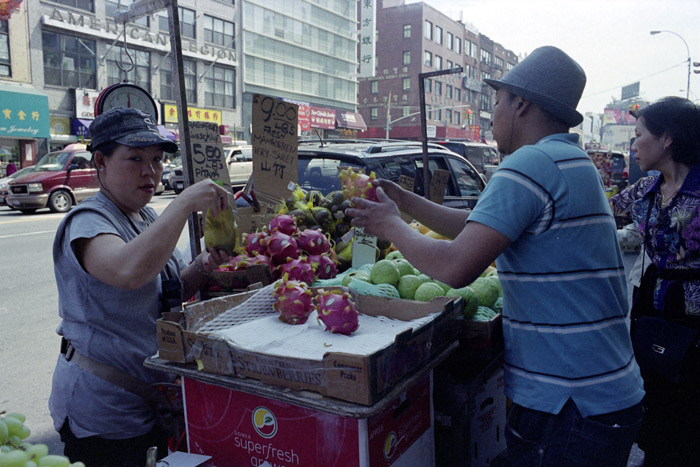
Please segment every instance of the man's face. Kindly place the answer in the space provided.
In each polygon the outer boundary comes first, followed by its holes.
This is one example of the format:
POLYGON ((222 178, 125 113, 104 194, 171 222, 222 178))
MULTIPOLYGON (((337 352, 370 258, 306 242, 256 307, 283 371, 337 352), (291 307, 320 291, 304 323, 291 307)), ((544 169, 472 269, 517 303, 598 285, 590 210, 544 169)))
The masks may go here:
POLYGON ((514 119, 514 113, 516 109, 514 104, 515 100, 512 94, 501 87, 496 93, 493 117, 491 123, 493 136, 497 143, 498 150, 504 154, 508 154, 510 149, 514 119))

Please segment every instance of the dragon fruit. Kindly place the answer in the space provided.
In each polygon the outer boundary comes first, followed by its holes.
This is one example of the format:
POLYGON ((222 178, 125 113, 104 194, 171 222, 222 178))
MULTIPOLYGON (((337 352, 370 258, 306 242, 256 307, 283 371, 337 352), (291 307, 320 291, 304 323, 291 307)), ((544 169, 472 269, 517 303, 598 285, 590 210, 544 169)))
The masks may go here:
POLYGON ((318 315, 318 320, 324 323, 327 331, 348 335, 357 330, 359 326, 359 314, 351 297, 348 292, 343 292, 342 294, 324 290, 319 290, 314 299, 314 305, 318 315))
POLYGON ((330 242, 323 231, 315 229, 306 229, 295 236, 298 248, 310 255, 318 255, 328 253, 331 247, 330 242))
POLYGON ((234 257, 230 258, 229 263, 230 267, 227 269, 230 270, 237 271, 246 269, 248 265, 252 262, 253 258, 250 256, 245 254, 241 254, 234 257))
POLYGON ((323 254, 319 255, 310 255, 307 260, 312 266, 314 268, 315 274, 318 279, 329 279, 335 277, 337 274, 337 267, 335 263, 328 254, 323 254))
POLYGON ((266 254, 266 249, 264 240, 267 236, 267 232, 261 231, 251 233, 243 233, 243 243, 245 250, 250 256, 254 256, 257 254, 266 254))
POLYGON ((357 171, 351 168, 347 168, 339 171, 338 177, 341 183, 341 189, 343 194, 347 200, 357 197, 364 198, 373 201, 378 201, 376 193, 376 187, 373 186, 372 181, 376 179, 376 175, 373 171, 368 175, 357 171))
POLYGON ((249 261, 248 265, 256 265, 260 264, 269 266, 272 270, 273 266, 269 257, 263 254, 258 254, 250 257, 250 261, 249 261))
POLYGON ((269 233, 273 234, 276 230, 290 236, 294 235, 297 231, 297 227, 295 219, 292 215, 284 214, 279 214, 272 219, 267 226, 269 233))
POLYGON ((267 256, 271 259, 272 263, 277 265, 285 263, 288 258, 299 258, 299 250, 295 239, 288 235, 277 230, 265 238, 265 244, 267 251, 267 256))
POLYGON ((310 285, 314 282, 316 275, 312 264, 308 262, 306 257, 301 256, 298 258, 289 258, 286 263, 279 265, 272 273, 277 277, 287 277, 291 280, 300 281, 310 285))
POLYGON ((286 323, 295 325, 299 324, 303 324, 307 321, 309 314, 314 310, 313 301, 313 295, 304 282, 291 280, 285 275, 282 279, 276 282, 274 286, 273 296, 275 300, 273 307, 276 311, 280 313, 279 319, 286 323))

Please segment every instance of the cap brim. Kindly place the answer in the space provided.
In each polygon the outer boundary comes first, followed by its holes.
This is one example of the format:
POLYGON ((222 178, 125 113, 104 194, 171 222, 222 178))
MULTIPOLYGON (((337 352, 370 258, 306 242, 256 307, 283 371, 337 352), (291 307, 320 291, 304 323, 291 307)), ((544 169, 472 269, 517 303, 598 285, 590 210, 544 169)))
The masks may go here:
POLYGON ((144 132, 133 133, 113 141, 128 146, 137 147, 141 147, 155 145, 159 145, 165 152, 172 153, 177 152, 178 148, 177 144, 163 136, 159 134, 148 131, 144 132))

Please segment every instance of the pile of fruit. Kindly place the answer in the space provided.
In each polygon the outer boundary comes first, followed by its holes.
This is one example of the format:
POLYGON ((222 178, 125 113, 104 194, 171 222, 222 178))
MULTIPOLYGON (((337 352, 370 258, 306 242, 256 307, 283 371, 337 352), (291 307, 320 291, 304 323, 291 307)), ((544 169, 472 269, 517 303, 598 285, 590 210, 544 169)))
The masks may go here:
POLYGON ((1 413, 0 418, 0 466, 5 467, 86 467, 82 462, 71 463, 67 457, 60 455, 50 455, 47 444, 33 444, 26 441, 30 434, 30 429, 24 423, 26 419, 24 415, 19 413, 1 413))

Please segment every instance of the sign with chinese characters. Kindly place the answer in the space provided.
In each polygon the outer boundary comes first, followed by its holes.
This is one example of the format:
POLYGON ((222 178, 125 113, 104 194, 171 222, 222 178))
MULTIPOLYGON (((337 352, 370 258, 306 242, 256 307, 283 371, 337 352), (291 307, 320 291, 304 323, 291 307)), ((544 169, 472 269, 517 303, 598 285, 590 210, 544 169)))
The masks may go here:
MULTIPOLYGON (((217 110, 193 107, 188 106, 187 109, 189 121, 198 121, 215 123, 218 125, 222 125, 222 118, 221 111, 217 110)), ((162 119, 164 123, 178 123, 178 109, 176 104, 163 104, 162 119)))
POLYGON ((75 117, 79 119, 94 119, 94 105, 96 100, 100 93, 99 91, 76 89, 75 92, 75 109, 76 107, 75 117))
POLYGON ((327 129, 335 129, 336 125, 336 111, 332 109, 323 108, 311 106, 309 107, 310 113, 310 127, 314 128, 327 129))
POLYGON ((190 151, 189 155, 193 170, 194 179, 191 184, 196 183, 205 179, 210 178, 215 181, 219 181, 223 183, 224 187, 231 191, 229 174, 227 168, 217 124, 208 122, 195 121, 189 122, 190 142, 190 151))
POLYGON ((256 93, 253 97, 252 110, 253 179, 255 192, 259 199, 271 198, 273 203, 277 203, 281 200, 287 198, 297 181, 298 159, 298 142, 297 138, 298 116, 298 105, 256 93))
POLYGON ((376 46, 375 42, 376 32, 376 0, 360 0, 360 70, 359 77, 371 77, 375 75, 376 59, 376 46))
POLYGON ((0 88, 0 136, 23 139, 50 138, 49 111, 48 96, 28 88, 2 84, 0 88))

